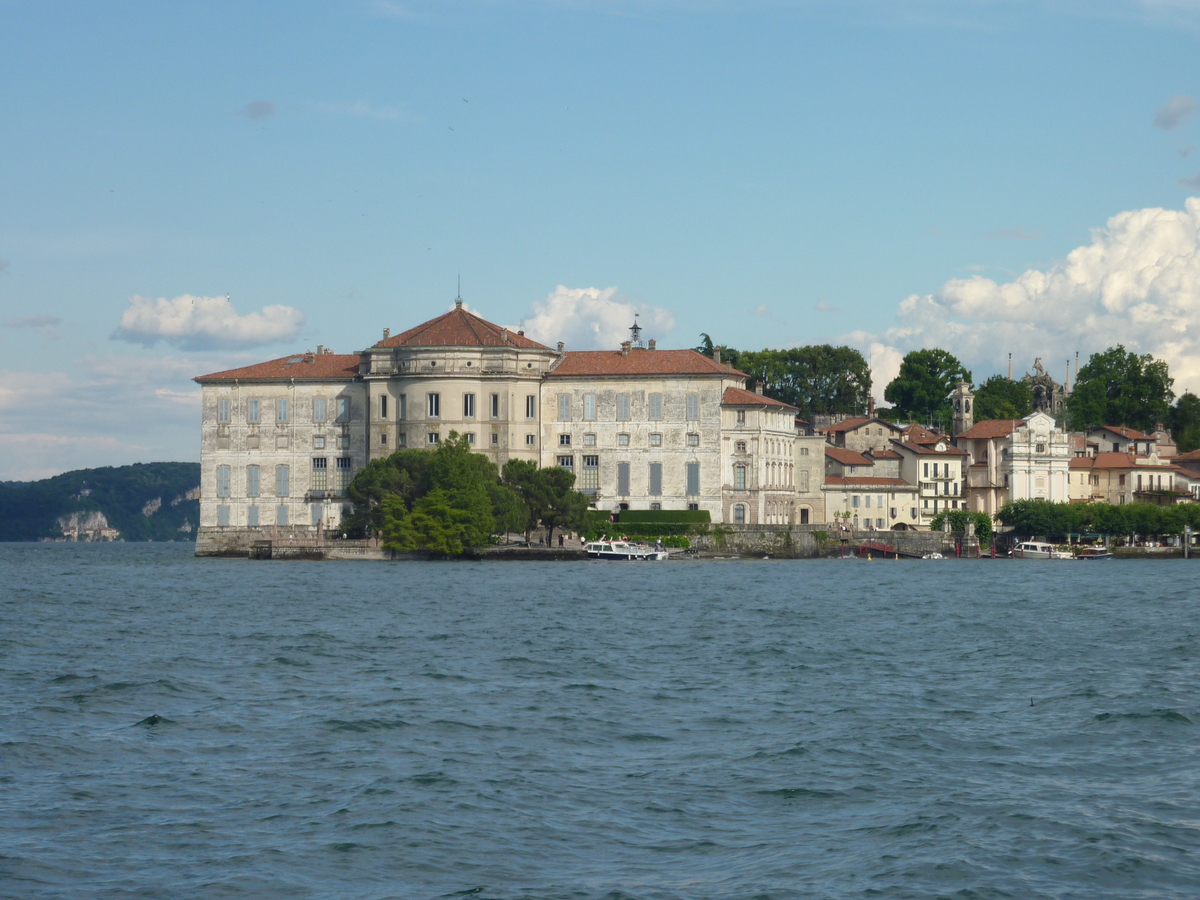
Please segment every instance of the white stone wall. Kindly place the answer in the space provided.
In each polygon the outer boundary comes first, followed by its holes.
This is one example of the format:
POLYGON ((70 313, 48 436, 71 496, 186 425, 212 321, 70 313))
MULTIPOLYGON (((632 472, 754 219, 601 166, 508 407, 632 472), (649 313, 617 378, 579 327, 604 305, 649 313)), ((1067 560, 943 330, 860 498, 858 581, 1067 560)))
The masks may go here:
POLYGON ((916 485, 826 485, 824 493, 829 523, 835 523, 835 513, 850 512, 850 519, 841 519, 854 529, 871 530, 890 530, 896 525, 901 523, 914 529, 920 524, 916 485), (912 514, 913 509, 918 509, 917 517, 912 514), (891 513, 893 509, 897 512, 894 518, 891 513))
POLYGON ((1073 455, 1067 433, 1056 427, 1054 418, 1044 413, 1034 413, 1023 420, 1024 424, 1009 435, 1007 472, 1009 483, 1009 500, 1042 499, 1053 502, 1067 502, 1072 494, 1069 479, 1069 462, 1073 455))
POLYGON ((964 490, 963 467, 966 457, 955 453, 917 453, 909 449, 899 448, 902 457, 900 469, 902 480, 917 487, 918 509, 918 526, 923 529, 929 527, 932 520, 939 513, 949 509, 966 508, 967 499, 964 490), (938 466, 938 475, 933 474, 934 463, 938 466))
POLYGON ((312 529, 311 504, 320 504, 325 524, 336 525, 348 501, 332 495, 337 486, 337 457, 349 457, 351 476, 366 464, 365 387, 361 383, 349 382, 288 382, 202 385, 202 421, 200 527, 217 529, 222 516, 221 507, 227 508, 228 528, 247 528, 251 506, 258 506, 260 530, 275 530, 279 505, 287 508, 288 529, 312 529), (326 478, 330 495, 319 498, 311 496, 314 457, 327 459, 326 478), (247 497, 247 466, 258 465, 260 474, 259 497, 247 497), (288 466, 288 489, 286 498, 276 495, 276 468, 282 465, 288 466), (229 466, 229 497, 218 496, 218 471, 221 466, 229 466), (350 420, 338 423, 338 398, 350 399, 350 420), (326 401, 326 422, 314 422, 314 403, 317 397, 326 401), (288 400, 287 422, 277 421, 277 400, 288 400), (220 400, 229 401, 229 422, 219 422, 220 400), (258 400, 259 422, 248 421, 251 400, 258 400))
POLYGON ((825 470, 824 437, 820 435, 798 435, 794 438, 794 472, 796 513, 795 524, 819 524, 829 522, 824 487, 825 470), (808 516, 802 515, 807 510, 808 516))
POLYGON ((730 405, 721 408, 723 473, 721 522, 738 523, 738 506, 743 507, 744 524, 788 525, 798 521, 796 502, 796 446, 795 411, 789 408, 730 405), (740 489, 737 470, 740 466, 745 468, 745 487, 740 489))

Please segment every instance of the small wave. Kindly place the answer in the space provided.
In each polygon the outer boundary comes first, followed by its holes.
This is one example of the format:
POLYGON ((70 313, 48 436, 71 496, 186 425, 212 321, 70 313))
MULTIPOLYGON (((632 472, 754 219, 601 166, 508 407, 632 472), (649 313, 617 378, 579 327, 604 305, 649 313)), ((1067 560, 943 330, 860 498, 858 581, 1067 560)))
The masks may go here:
POLYGON ((304 661, 294 660, 284 656, 277 656, 272 659, 273 662, 283 665, 301 667, 308 667, 310 664, 304 661))
POLYGON ((780 788, 769 790, 761 790, 756 793, 765 796, 771 796, 787 800, 815 800, 840 799, 846 796, 840 791, 798 788, 780 788))
POLYGON ((434 772, 421 773, 409 777, 406 781, 423 786, 443 785, 448 786, 457 785, 459 782, 439 770, 434 772))
POLYGON ((134 727, 140 726, 149 727, 153 727, 163 725, 175 724, 174 721, 162 716, 153 714, 135 723, 134 727))
POLYGON ((345 732, 364 733, 379 730, 387 730, 410 727, 412 723, 399 719, 386 719, 370 718, 372 719, 344 720, 335 719, 327 720, 324 724, 336 732, 345 732))
POLYGON ((51 684, 63 684, 78 681, 96 680, 97 676, 81 676, 69 673, 58 676, 50 681, 51 684))
POLYGON ((1154 709, 1148 712, 1114 713, 1102 713, 1095 716, 1096 721, 1104 722, 1109 721, 1155 719, 1168 722, 1176 722, 1186 724, 1192 724, 1192 720, 1186 716, 1172 709, 1154 709))
POLYGON ((639 732, 623 735, 624 739, 631 742, 668 742, 674 739, 669 737, 655 734, 639 732))

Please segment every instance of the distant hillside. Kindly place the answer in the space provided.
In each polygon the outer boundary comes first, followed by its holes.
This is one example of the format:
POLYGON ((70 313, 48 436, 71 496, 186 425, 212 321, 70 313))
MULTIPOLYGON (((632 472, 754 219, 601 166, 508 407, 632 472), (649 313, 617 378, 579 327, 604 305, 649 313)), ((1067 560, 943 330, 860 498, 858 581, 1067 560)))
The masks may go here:
POLYGON ((200 464, 166 462, 73 471, 37 482, 0 482, 0 541, 35 541, 44 538, 63 539, 65 533, 77 540, 169 541, 194 540, 199 519, 200 464))

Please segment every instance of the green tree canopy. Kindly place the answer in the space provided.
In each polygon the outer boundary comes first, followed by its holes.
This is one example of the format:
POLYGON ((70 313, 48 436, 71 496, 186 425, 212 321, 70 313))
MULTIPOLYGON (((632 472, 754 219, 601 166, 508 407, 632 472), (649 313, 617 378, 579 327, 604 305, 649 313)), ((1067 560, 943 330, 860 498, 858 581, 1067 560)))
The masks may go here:
POLYGON ((1013 501, 1004 505, 996 514, 1001 523, 1012 528, 1015 534, 1022 537, 1083 533, 1111 535, 1171 535, 1181 533, 1185 527, 1200 528, 1200 504, 1186 503, 1166 506, 1144 503, 1114 505, 1103 503, 1056 503, 1044 500, 1032 499, 1013 501))
POLYGON ((771 397, 798 407, 801 416, 808 418, 818 414, 857 413, 866 409, 872 383, 869 365, 861 352, 847 346, 836 347, 827 344, 800 347, 783 350, 742 351, 737 357, 737 368, 751 376, 751 381, 763 381, 771 397))
POLYGON ((924 349, 910 352, 903 358, 898 376, 886 386, 884 397, 898 413, 918 421, 926 420, 947 427, 952 419, 952 410, 949 397, 955 386, 961 381, 972 381, 971 373, 952 354, 940 349, 924 349))
POLYGON ((1139 355, 1126 351, 1122 344, 1093 355, 1080 371, 1075 388, 1068 400, 1068 424, 1074 430, 1085 430, 1104 425, 1126 425, 1145 431, 1152 430, 1156 423, 1169 421, 1170 403, 1174 395, 1167 363, 1148 354, 1139 355))
POLYGON ((975 402, 974 417, 975 421, 983 421, 1001 419, 1020 419, 1032 414, 1034 400, 1032 390, 1024 381, 1015 381, 1000 375, 994 375, 974 390, 975 402))
POLYGON ((1186 392, 1178 398, 1171 410, 1169 424, 1173 438, 1180 452, 1185 453, 1200 448, 1200 398, 1190 392, 1186 392))

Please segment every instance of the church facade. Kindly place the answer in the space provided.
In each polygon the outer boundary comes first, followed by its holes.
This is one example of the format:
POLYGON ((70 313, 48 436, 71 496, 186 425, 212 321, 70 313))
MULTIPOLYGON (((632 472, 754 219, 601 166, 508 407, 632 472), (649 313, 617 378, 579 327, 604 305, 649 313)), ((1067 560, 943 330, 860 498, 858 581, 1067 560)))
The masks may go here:
POLYGON ((256 538, 285 533, 301 536, 336 527, 350 506, 345 487, 366 464, 404 448, 433 448, 456 431, 499 467, 514 458, 572 470, 578 487, 601 509, 703 509, 717 522, 784 525, 824 516, 807 491, 797 491, 797 409, 745 388, 746 375, 693 350, 659 350, 653 340, 643 345, 634 326, 632 339, 609 351, 566 351, 562 344, 553 349, 467 312, 459 302, 450 312, 347 356, 319 350, 195 378, 202 388, 201 519, 197 553, 247 546, 256 538))

